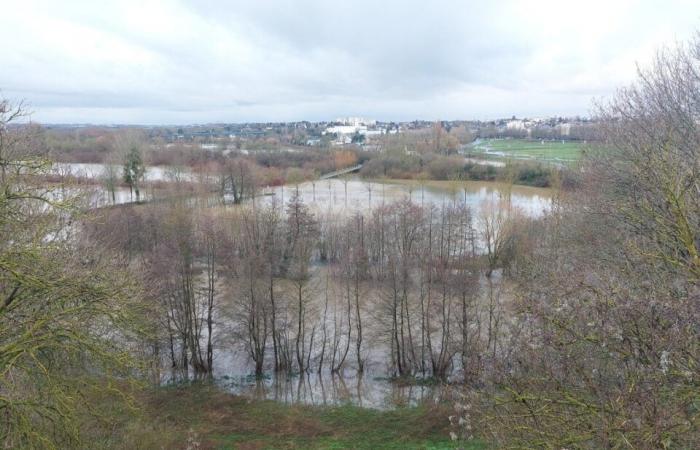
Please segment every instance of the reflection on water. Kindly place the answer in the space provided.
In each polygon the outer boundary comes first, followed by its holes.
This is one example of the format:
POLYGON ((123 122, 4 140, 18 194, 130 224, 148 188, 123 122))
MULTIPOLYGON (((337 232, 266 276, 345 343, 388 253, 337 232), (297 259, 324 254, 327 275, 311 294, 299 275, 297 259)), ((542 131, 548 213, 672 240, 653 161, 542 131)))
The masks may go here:
MULTIPOLYGON (((88 179, 99 179, 105 177, 108 169, 111 169, 113 175, 121 180, 124 168, 120 165, 112 165, 96 163, 59 163, 57 162, 52 164, 52 173, 56 175, 69 176, 88 179)), ((184 169, 173 167, 147 166, 144 175, 144 181, 170 181, 176 177, 184 177, 188 179, 192 178, 191 173, 184 169)))
POLYGON ((279 186, 270 191, 275 195, 265 197, 267 201, 273 201, 286 203, 297 191, 305 203, 312 205, 317 212, 363 211, 396 201, 409 199, 418 204, 427 205, 431 203, 437 205, 452 203, 465 204, 475 209, 490 201, 498 201, 509 195, 511 204, 533 218, 539 216, 551 208, 551 191, 547 189, 518 186, 506 186, 502 184, 491 182, 465 181, 457 182, 430 182, 424 184, 398 181, 372 182, 356 179, 332 179, 328 180, 302 183, 296 186, 279 186))
MULTIPOLYGON (((134 202, 136 198, 134 193, 127 188, 118 187, 111 192, 106 189, 98 187, 95 187, 89 191, 88 204, 92 207, 98 207, 112 205, 117 205, 134 202)), ((147 189, 143 189, 140 193, 140 201, 149 201, 152 197, 152 193, 147 189)))
MULTIPOLYGON (((305 404, 323 406, 353 405, 368 408, 385 410, 444 401, 448 391, 443 386, 436 384, 409 384, 392 381, 387 375, 391 372, 386 364, 389 350, 380 345, 368 350, 365 374, 359 374, 353 361, 348 361, 345 368, 339 372, 333 373, 325 368, 320 374, 315 372, 300 374, 275 373, 268 363, 268 373, 262 378, 256 378, 253 374, 253 364, 244 352, 238 351, 228 343, 220 342, 214 349, 214 368, 213 379, 222 390, 256 400, 271 400, 289 404, 305 404)), ((197 375, 191 370, 186 374, 179 369, 164 369, 168 361, 163 360, 163 369, 157 374, 156 381, 164 385, 197 379, 197 375)))
POLYGON ((216 380, 217 384, 226 391, 257 400, 271 400, 287 404, 306 404, 320 406, 350 405, 383 410, 429 403, 436 403, 444 401, 447 389, 439 385, 409 385, 399 384, 384 378, 369 375, 347 374, 335 374, 326 372, 321 374, 307 374, 290 377, 281 374, 258 379, 252 376, 225 376, 216 380))
MULTIPOLYGON (((47 187, 44 196, 54 201, 64 201, 68 199, 86 208, 94 208, 112 205, 117 205, 134 202, 136 198, 134 193, 127 188, 121 187, 116 187, 112 192, 99 185, 68 185, 70 186, 47 187)), ((154 197, 152 189, 142 189, 140 193, 140 200, 147 201, 154 197)))
MULTIPOLYGON (((417 382, 413 384, 395 381, 388 377, 390 371, 387 365, 388 351, 382 344, 368 350, 367 368, 363 374, 358 372, 353 361, 348 361, 346 367, 335 374, 326 368, 320 374, 315 371, 299 374, 275 373, 269 364, 264 378, 256 378, 253 374, 253 365, 246 353, 237 350, 227 342, 220 341, 214 347, 214 370, 212 377, 217 386, 224 391, 256 400, 269 400, 290 404, 303 404, 321 406, 334 406, 349 405, 384 410, 444 402, 449 399, 450 390, 446 384, 417 382)), ((188 374, 179 369, 165 369, 167 361, 163 359, 163 366, 156 376, 156 381, 163 385, 174 384, 199 379, 191 369, 188 374)), ((206 378, 206 374, 198 376, 206 378)))
MULTIPOLYGON (((445 204, 450 202, 464 204, 476 209, 488 201, 497 201, 509 195, 511 204, 533 218, 539 216, 551 208, 551 191, 547 189, 518 186, 512 186, 486 181, 429 181, 424 183, 398 180, 368 181, 354 178, 309 181, 295 186, 287 185, 264 190, 268 195, 262 198, 267 202, 274 201, 284 205, 296 191, 305 202, 311 205, 318 213, 343 211, 353 213, 357 211, 366 211, 394 201, 409 199, 419 204, 445 204)), ((53 174, 96 180, 104 178, 107 168, 111 167, 116 177, 121 180, 122 172, 121 166, 110 166, 102 164, 74 163, 54 163, 52 170, 53 174)), ((170 181, 177 179, 192 180, 194 176, 189 171, 174 167, 147 167, 144 180, 149 182, 170 181)), ((104 188, 97 188, 94 193, 96 206, 125 203, 134 200, 127 189, 117 187, 114 200, 104 188)))

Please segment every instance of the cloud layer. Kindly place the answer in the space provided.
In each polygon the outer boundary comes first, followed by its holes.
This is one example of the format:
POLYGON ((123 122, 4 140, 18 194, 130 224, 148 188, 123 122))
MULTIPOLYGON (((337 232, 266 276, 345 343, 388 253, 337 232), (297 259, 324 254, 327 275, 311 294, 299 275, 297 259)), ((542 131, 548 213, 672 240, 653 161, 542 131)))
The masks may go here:
POLYGON ((308 120, 330 119, 343 115, 364 115, 383 120, 481 118, 587 113, 593 97, 603 97, 634 78, 636 61, 644 65, 658 47, 689 38, 700 24, 700 4, 696 1, 497 1, 355 1, 288 0, 226 1, 222 0, 29 1, 5 4, 0 20, 3 61, 0 70, 0 89, 5 97, 28 100, 35 112, 34 119, 45 122, 134 123, 138 124, 308 120))

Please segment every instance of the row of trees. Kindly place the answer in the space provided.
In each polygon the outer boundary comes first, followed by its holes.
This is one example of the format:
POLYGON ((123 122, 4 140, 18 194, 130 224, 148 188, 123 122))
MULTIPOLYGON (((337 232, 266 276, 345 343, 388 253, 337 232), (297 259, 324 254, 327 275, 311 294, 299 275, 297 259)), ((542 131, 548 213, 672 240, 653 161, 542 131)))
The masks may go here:
POLYGON ((602 132, 601 121, 586 122, 562 123, 558 124, 550 123, 543 123, 532 126, 527 129, 523 128, 510 128, 493 125, 483 125, 477 129, 477 137, 484 139, 503 138, 547 140, 588 141, 600 141, 602 132))

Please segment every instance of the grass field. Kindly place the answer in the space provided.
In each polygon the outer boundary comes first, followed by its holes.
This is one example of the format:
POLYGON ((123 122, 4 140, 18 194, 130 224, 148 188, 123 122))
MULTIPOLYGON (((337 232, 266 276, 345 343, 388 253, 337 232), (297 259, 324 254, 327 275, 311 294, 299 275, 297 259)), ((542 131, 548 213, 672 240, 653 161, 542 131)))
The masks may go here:
POLYGON ((566 141, 552 141, 513 139, 485 139, 476 141, 471 147, 472 153, 492 158, 505 159, 519 159, 566 163, 577 161, 581 155, 583 143, 566 141))
MULTIPOLYGON (((224 393, 207 383, 187 386, 161 388, 143 394, 137 417, 125 414, 122 423, 109 423, 108 430, 123 430, 118 435, 102 432, 90 439, 92 449, 124 448, 135 449, 170 448, 215 449, 454 449, 478 450, 488 448, 477 440, 459 443, 450 441, 448 416, 455 413, 448 405, 402 408, 390 411, 380 411, 351 406, 326 407, 282 404, 271 401, 254 401, 224 393)), ((85 424, 88 428, 97 432, 99 424, 85 424)))

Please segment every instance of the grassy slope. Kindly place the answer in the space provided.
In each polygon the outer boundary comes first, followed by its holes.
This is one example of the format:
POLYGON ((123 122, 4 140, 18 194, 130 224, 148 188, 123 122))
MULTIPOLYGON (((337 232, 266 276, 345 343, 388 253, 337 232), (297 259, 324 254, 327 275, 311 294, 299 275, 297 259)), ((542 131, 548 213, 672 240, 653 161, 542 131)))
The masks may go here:
MULTIPOLYGON (((199 449, 449 449, 459 447, 449 440, 449 428, 447 418, 451 411, 446 407, 422 407, 383 412, 350 406, 334 407, 323 407, 284 405, 270 401, 249 401, 243 398, 223 393, 218 389, 204 385, 158 389, 143 396, 143 406, 137 418, 124 416, 122 421, 115 424, 89 424, 92 431, 91 448, 119 448, 140 449, 163 448, 185 448, 188 437, 200 443, 199 449)), ((461 448, 478 449, 486 447, 476 441, 461 448)))

